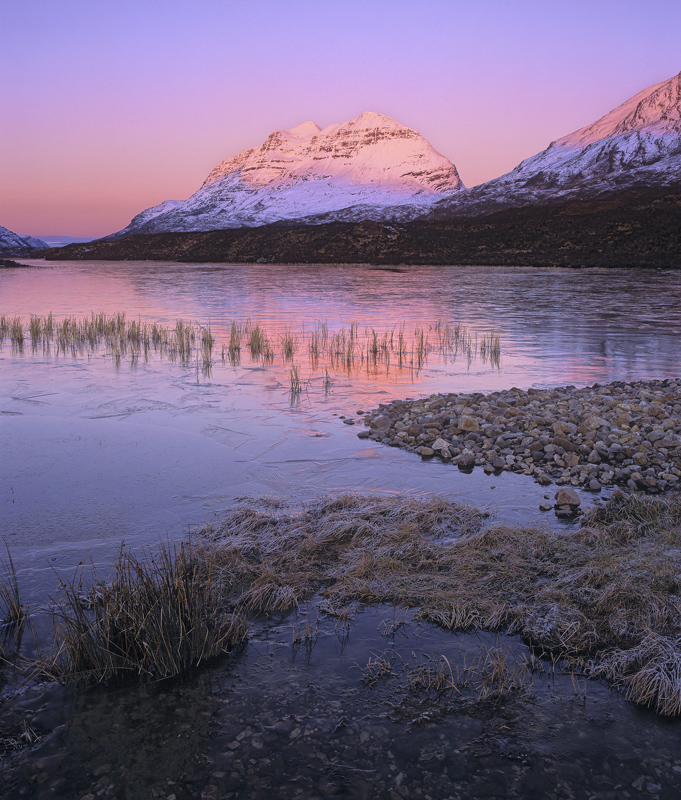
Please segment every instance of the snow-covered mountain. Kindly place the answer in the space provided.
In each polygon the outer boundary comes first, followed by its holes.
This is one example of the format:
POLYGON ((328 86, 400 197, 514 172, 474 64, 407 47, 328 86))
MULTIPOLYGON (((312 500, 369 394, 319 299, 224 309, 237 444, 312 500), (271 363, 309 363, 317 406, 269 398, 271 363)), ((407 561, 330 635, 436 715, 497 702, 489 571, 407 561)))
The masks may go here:
POLYGON ((0 256, 21 256, 38 249, 46 249, 50 246, 38 238, 17 234, 0 225, 0 256))
POLYGON ((385 209, 400 205, 402 218, 410 218, 426 211, 435 201, 458 192, 464 188, 455 166, 431 146, 419 133, 382 114, 367 111, 349 122, 334 124, 322 129, 314 122, 306 122, 292 129, 274 131, 260 147, 247 149, 217 165, 210 173, 201 188, 184 202, 168 200, 137 215, 126 228, 109 238, 117 238, 133 234, 172 231, 198 231, 263 225, 268 223, 325 215, 325 219, 341 218, 380 219, 385 217, 385 209))
POLYGON ((668 80, 645 89, 597 121, 553 142, 542 152, 521 162, 515 169, 505 175, 456 195, 439 204, 434 212, 437 217, 445 213, 463 213, 470 214, 512 206, 551 202, 579 197, 588 198, 606 191, 620 190, 635 186, 662 186, 681 183, 681 73, 668 80))

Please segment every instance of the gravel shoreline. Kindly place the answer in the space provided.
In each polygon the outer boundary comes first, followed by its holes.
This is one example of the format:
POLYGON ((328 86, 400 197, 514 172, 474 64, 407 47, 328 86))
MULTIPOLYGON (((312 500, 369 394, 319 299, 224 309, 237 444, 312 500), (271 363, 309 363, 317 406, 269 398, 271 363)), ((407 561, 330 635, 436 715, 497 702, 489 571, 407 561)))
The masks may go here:
POLYGON ((380 405, 363 417, 368 429, 360 432, 359 437, 406 449, 426 459, 437 457, 466 471, 480 466, 488 473, 511 471, 531 476, 542 485, 578 487, 597 492, 606 487, 657 494, 679 486, 681 477, 681 378, 626 383, 618 381, 605 385, 596 384, 582 388, 568 386, 551 389, 512 389, 490 393, 437 394, 425 399, 395 401, 380 405))

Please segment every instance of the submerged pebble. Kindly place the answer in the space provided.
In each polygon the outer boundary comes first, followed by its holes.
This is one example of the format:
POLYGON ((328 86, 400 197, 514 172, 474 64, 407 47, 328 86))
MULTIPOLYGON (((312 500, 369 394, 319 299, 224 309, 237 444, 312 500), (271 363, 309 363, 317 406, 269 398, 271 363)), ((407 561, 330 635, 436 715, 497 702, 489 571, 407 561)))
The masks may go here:
POLYGON ((488 473, 510 471, 530 476, 543 486, 555 482, 558 486, 581 487, 593 492, 616 486, 629 490, 656 494, 679 486, 681 475, 681 378, 627 383, 617 381, 607 385, 596 384, 581 389, 571 386, 523 391, 517 388, 486 394, 480 392, 439 394, 420 400, 399 400, 380 405, 365 416, 366 429, 358 436, 402 448, 426 458, 438 457, 465 470, 480 466, 488 473))

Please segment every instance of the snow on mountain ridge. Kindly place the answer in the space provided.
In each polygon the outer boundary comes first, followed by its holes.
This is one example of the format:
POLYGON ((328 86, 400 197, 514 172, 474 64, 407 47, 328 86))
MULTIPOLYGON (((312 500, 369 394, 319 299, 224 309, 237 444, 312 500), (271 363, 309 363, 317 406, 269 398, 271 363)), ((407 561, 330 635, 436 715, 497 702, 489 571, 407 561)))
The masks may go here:
POLYGON ((582 180, 588 176, 602 176, 630 169, 649 165, 681 150, 681 73, 668 80, 645 89, 597 121, 551 143, 546 150, 522 162, 511 172, 497 180, 523 178, 528 172, 538 175, 541 171, 558 183, 577 179, 582 180))
POLYGON ((300 221, 313 224, 340 219, 406 220, 429 214, 436 216, 471 215, 514 206, 550 203, 624 189, 630 186, 661 186, 681 183, 681 74, 643 90, 597 121, 555 141, 543 151, 521 162, 514 170, 483 185, 465 190, 455 167, 415 131, 378 112, 365 112, 349 122, 321 127, 310 120, 290 129, 274 131, 262 145, 242 151, 215 166, 195 195, 180 203, 171 200, 143 212, 113 238, 139 232, 194 231, 262 225, 282 221, 300 221))
POLYGON ((668 80, 646 88, 595 122, 552 142, 545 150, 523 161, 509 173, 439 202, 433 208, 433 217, 443 217, 486 213, 508 207, 552 203, 570 199, 591 197, 603 192, 619 191, 632 186, 663 186, 681 183, 681 73, 668 80))
POLYGON ((184 202, 168 201, 140 213, 114 238, 138 232, 205 230, 266 224, 270 222, 308 217, 346 209, 353 206, 372 207, 379 216, 381 207, 413 204, 413 215, 421 214, 434 201, 464 188, 456 167, 436 150, 417 132, 378 112, 365 112, 354 120, 321 128, 310 120, 290 129, 273 131, 260 147, 248 148, 218 164, 210 173, 199 190, 184 202))
POLYGON ((46 249, 50 246, 40 239, 34 237, 18 234, 0 225, 0 256, 23 255, 33 250, 40 249, 46 249))
POLYGON ((670 79, 645 89, 596 122, 558 140, 555 144, 586 145, 603 139, 635 132, 640 132, 644 129, 658 133, 681 133, 681 72, 670 79))

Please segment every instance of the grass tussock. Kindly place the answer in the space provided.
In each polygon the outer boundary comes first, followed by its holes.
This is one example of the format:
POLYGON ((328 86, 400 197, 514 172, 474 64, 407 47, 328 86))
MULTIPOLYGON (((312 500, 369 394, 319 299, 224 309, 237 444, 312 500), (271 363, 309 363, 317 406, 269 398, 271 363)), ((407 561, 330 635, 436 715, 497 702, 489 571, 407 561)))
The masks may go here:
POLYGON ((0 558, 0 637, 5 642, 11 634, 18 635, 23 625, 26 615, 21 601, 15 568, 8 546, 6 558, 0 558))
POLYGON ((565 659, 597 676, 605 676, 625 688, 629 697, 664 714, 681 714, 681 503, 678 497, 656 498, 622 497, 584 519, 582 528, 563 536, 538 528, 483 527, 483 514, 439 500, 345 495, 311 503, 298 512, 255 506, 233 510, 220 524, 202 531, 215 548, 215 566, 230 576, 236 604, 245 609, 262 611, 291 609, 321 590, 325 604, 337 612, 353 602, 389 603, 417 609, 419 617, 453 631, 482 630, 517 633, 539 653, 565 659))
POLYGON ((216 568, 223 571, 239 592, 238 604, 248 611, 280 611, 294 608, 324 587, 332 605, 345 604, 355 599, 372 602, 390 601, 395 593, 387 584, 380 591, 375 580, 383 572, 390 577, 395 570, 406 576, 402 565, 404 558, 432 561, 437 539, 473 531, 480 527, 483 515, 473 509, 453 506, 438 498, 422 500, 371 496, 344 495, 312 502, 297 512, 249 506, 237 508, 218 524, 205 527, 200 533, 214 544, 216 568))
POLYGON ((64 682, 102 682, 133 675, 153 679, 172 677, 234 648, 244 640, 247 634, 245 623, 239 616, 226 613, 223 585, 214 580, 212 559, 187 544, 171 547, 162 545, 156 553, 139 557, 121 548, 111 580, 104 582, 96 578, 90 583, 85 582, 82 570, 70 581, 61 583, 53 614, 55 646, 52 656, 43 663, 42 671, 64 682))

